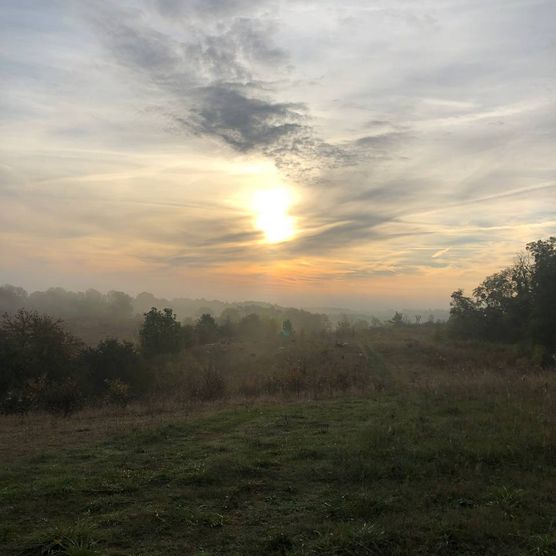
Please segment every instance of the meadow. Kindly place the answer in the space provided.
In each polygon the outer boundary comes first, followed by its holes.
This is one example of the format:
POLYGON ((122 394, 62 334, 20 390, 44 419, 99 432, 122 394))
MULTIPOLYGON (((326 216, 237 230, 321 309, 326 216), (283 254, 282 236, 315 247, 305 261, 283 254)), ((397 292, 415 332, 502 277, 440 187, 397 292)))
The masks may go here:
POLYGON ((144 400, 124 407, 109 406, 85 409, 66 419, 40 413, 0 417, 0 554, 59 554, 74 555, 266 554, 365 555, 439 554, 556 555, 556 373, 529 366, 511 347, 447 342, 428 327, 405 327, 399 330, 384 327, 329 347, 341 354, 366 350, 367 381, 334 390, 292 389, 254 395, 230 387, 228 396, 217 401, 203 402, 173 398, 144 400))

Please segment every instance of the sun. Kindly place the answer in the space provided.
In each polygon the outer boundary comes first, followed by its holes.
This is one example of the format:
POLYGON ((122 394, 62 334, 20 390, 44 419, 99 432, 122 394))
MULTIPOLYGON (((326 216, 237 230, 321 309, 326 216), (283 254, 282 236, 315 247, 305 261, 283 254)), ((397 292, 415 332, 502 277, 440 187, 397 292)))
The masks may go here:
POLYGON ((291 201, 288 190, 281 188, 262 190, 256 192, 253 199, 253 208, 255 215, 255 227, 264 233, 266 242, 274 244, 286 241, 292 238, 294 234, 294 220, 288 213, 289 208, 291 201))

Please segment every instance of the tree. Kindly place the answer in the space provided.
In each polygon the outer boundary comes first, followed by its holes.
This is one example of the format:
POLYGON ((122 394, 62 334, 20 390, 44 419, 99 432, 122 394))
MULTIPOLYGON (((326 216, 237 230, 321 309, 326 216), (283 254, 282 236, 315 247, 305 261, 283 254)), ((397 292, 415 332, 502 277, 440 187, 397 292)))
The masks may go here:
POLYGON ((395 313, 391 320, 388 322, 394 326, 398 327, 403 325, 404 323, 404 318, 403 314, 397 311, 395 311, 395 313))
POLYGON ((552 237, 547 240, 540 240, 527 244, 525 254, 518 257, 513 265, 487 277, 473 292, 473 297, 465 297, 462 290, 455 291, 452 295, 449 324, 451 330, 456 336, 498 341, 513 342, 541 346, 545 351, 547 361, 556 350, 556 238, 552 237))
POLYGON ((142 353, 148 358, 158 355, 176 353, 182 349, 183 344, 183 340, 180 323, 176 321, 176 316, 170 308, 165 308, 161 311, 154 307, 149 312, 145 313, 145 317, 144 322, 140 330, 140 343, 142 353))
POLYGON ((477 302, 469 297, 464 296, 463 289, 455 290, 451 295, 449 326, 451 331, 454 336, 480 339, 484 335, 484 327, 483 316, 477 302))
POLYGON ((27 292, 22 288, 6 284, 0 288, 0 313, 13 313, 20 309, 24 308, 27 300, 27 292))
POLYGON ((218 337, 218 326, 214 318, 211 314, 207 313, 203 313, 198 320, 195 326, 195 335, 199 344, 205 344, 214 342, 218 337))
POLYGON ((119 318, 130 318, 133 312, 132 299, 131 297, 123 292, 117 291, 110 291, 107 295, 108 312, 113 316, 119 318))
POLYGON ((260 316, 256 314, 252 313, 242 318, 237 325, 238 334, 241 338, 246 339, 255 339, 259 338, 264 335, 264 330, 262 324, 262 320, 260 316))
POLYGON ((12 316, 5 314, 0 323, 0 403, 2 410, 11 411, 27 410, 32 405, 45 407, 49 409, 60 408, 65 415, 74 408, 80 392, 82 377, 78 356, 82 347, 82 343, 62 328, 62 321, 53 319, 49 316, 21 309, 12 316))
POLYGON ((556 350, 556 237, 551 237, 547 240, 532 242, 527 245, 527 250, 533 258, 534 263, 532 271, 531 286, 531 334, 537 341, 553 354, 556 350))
POLYGON ((83 344, 63 328, 61 320, 56 320, 46 315, 20 309, 14 316, 4 315, 0 324, 0 350, 2 354, 0 372, 0 384, 21 385, 28 379, 44 376, 50 381, 61 380, 73 374, 78 354, 83 344))

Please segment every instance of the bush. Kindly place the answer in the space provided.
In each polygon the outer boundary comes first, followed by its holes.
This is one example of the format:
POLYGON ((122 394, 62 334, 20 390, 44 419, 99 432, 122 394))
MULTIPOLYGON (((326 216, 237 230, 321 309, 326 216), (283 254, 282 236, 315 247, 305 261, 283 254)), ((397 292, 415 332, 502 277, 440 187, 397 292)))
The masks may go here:
POLYGON ((126 341, 121 342, 111 337, 102 341, 95 347, 84 350, 82 354, 82 359, 87 371, 87 378, 96 396, 110 396, 109 391, 111 385, 125 384, 128 390, 127 395, 137 395, 146 391, 152 382, 152 371, 145 363, 133 344, 126 341))
POLYGON ((0 323, 0 396, 10 391, 22 392, 31 381, 43 376, 46 383, 62 382, 69 377, 78 376, 80 371, 78 357, 83 343, 64 330, 61 321, 53 319, 46 315, 41 315, 35 312, 20 310, 14 316, 4 315, 0 323))
POLYGON ((114 379, 106 379, 105 382, 106 387, 105 400, 110 404, 117 405, 123 408, 127 406, 130 400, 130 386, 117 378, 114 379))
POLYGON ((18 390, 8 390, 0 400, 0 414, 4 415, 17 414, 26 414, 33 406, 32 400, 27 397, 24 391, 18 390))

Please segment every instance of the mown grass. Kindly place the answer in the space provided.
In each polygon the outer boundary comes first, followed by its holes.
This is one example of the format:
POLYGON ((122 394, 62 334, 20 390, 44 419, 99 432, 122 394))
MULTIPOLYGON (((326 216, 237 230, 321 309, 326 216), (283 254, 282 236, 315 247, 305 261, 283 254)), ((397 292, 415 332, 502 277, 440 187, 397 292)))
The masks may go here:
POLYGON ((210 554, 392 555, 423 554, 556 555, 556 441, 554 383, 538 377, 483 379, 467 388, 442 378, 388 388, 358 398, 303 402, 255 403, 183 415, 176 412, 163 421, 130 421, 119 429, 81 433, 82 441, 65 443, 69 428, 50 426, 48 447, 38 442, 35 449, 24 425, 14 423, 9 442, 25 445, 25 449, 4 450, 0 470, 0 554, 135 555, 210 554))

